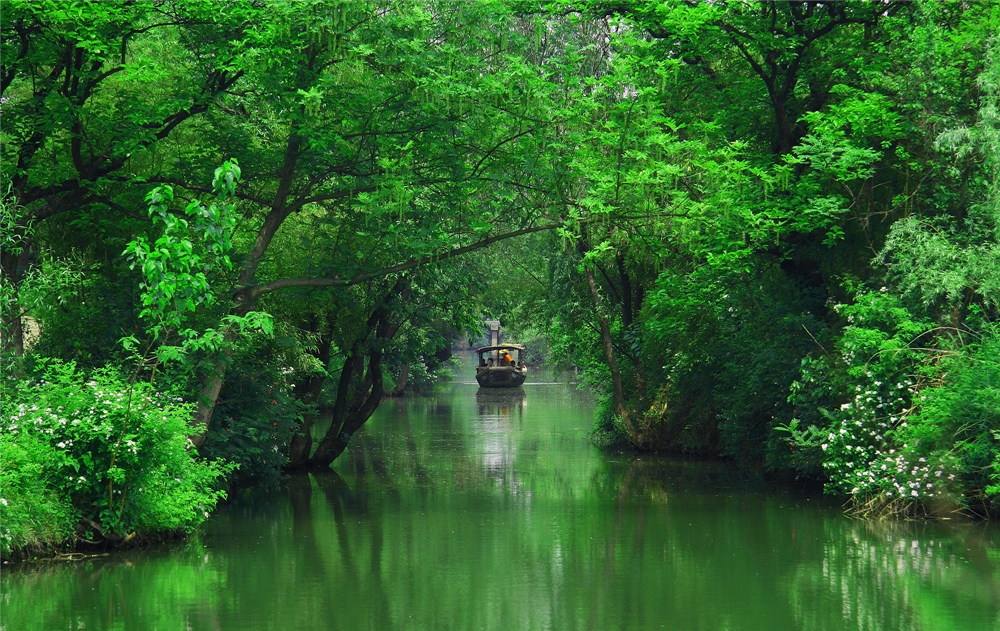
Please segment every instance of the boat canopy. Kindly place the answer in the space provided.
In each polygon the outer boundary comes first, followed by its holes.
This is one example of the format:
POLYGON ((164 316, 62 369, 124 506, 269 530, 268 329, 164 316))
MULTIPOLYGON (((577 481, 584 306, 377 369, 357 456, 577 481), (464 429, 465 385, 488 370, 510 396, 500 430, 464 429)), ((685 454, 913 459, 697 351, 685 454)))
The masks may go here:
POLYGON ((481 347, 475 352, 480 353, 496 351, 507 349, 508 350, 513 350, 524 351, 525 349, 524 345, 514 344, 500 344, 500 345, 481 347))
POLYGON ((516 358, 519 362, 524 359, 523 354, 526 348, 522 345, 516 344, 498 344, 479 348, 476 352, 479 358, 479 365, 482 366, 488 365, 486 359, 488 357, 499 363, 502 354, 509 351, 508 355, 516 353, 516 358))

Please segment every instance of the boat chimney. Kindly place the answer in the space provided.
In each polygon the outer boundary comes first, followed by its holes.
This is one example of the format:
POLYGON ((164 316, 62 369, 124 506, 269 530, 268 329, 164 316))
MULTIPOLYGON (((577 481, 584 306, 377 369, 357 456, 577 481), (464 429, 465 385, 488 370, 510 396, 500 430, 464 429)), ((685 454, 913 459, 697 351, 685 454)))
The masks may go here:
POLYGON ((485 323, 490 329, 490 346, 497 346, 499 343, 499 330, 500 322, 497 320, 486 320, 485 323))

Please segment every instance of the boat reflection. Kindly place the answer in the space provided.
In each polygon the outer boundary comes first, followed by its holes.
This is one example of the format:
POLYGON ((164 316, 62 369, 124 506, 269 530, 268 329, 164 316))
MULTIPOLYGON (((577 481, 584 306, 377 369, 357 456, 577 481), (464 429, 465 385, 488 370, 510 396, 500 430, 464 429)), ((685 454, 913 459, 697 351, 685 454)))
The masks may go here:
POLYGON ((479 417, 494 417, 498 420, 511 417, 515 413, 518 418, 522 417, 526 401, 526 395, 523 387, 517 387, 500 389, 492 388, 479 388, 476 394, 479 417))

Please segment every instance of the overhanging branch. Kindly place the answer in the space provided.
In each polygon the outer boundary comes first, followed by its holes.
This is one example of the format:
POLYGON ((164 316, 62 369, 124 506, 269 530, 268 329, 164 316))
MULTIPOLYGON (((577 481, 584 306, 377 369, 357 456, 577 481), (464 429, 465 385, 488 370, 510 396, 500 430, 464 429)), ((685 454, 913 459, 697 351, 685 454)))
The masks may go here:
MULTIPOLYGON (((249 297, 251 301, 264 294, 283 289, 297 287, 346 287, 389 275, 402 272, 436 262, 453 258, 488 246, 500 241, 527 234, 559 228, 565 225, 561 223, 530 227, 497 235, 481 240, 469 245, 455 248, 439 254, 432 254, 370 272, 366 272, 347 278, 293 278, 281 279, 250 288, 244 288, 241 293, 249 291, 249 297)), ((239 301, 239 293, 236 300, 239 301)))
MULTIPOLYGON (((280 279, 256 286, 239 288, 234 297, 235 302, 242 304, 252 304, 257 297, 279 290, 298 287, 347 287, 392 274, 406 271, 429 264, 457 257, 504 240, 528 234, 566 227, 566 223, 553 223, 518 230, 493 236, 462 247, 454 248, 439 254, 432 254, 369 272, 365 272, 348 278, 335 277, 321 278, 292 278, 280 279)), ((688 211, 683 213, 667 213, 622 217, 617 218, 626 221, 658 217, 689 217, 688 211)), ((606 217, 593 216, 574 220, 575 224, 588 223, 606 217)))

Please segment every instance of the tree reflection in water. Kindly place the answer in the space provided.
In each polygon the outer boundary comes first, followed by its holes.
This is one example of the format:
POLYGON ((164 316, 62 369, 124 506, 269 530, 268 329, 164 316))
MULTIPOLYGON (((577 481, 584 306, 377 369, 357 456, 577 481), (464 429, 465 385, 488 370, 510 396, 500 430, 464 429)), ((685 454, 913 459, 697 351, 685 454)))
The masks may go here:
POLYGON ((986 631, 1000 627, 1000 537, 992 525, 949 522, 875 525, 844 518, 840 507, 813 496, 788 494, 735 467, 672 458, 603 453, 588 442, 593 402, 565 385, 533 385, 524 392, 476 394, 475 386, 457 385, 437 396, 388 401, 331 472, 290 477, 284 487, 243 497, 216 513, 202 536, 176 546, 129 552, 76 564, 45 564, 4 572, 1 628, 18 631, 50 628, 240 630, 292 628, 304 631, 336 629, 549 629, 916 630, 986 631))

